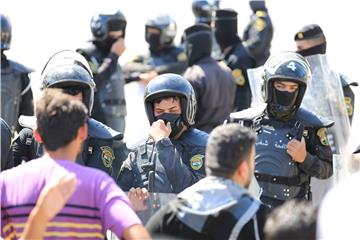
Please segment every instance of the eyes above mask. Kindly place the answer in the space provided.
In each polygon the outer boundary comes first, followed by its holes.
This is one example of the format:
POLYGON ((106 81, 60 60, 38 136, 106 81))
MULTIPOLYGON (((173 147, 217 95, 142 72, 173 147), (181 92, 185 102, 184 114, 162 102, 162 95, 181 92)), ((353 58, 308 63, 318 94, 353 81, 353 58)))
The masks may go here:
POLYGON ((275 87, 274 90, 274 103, 276 103, 283 106, 291 106, 294 104, 298 94, 298 90, 297 90, 293 92, 283 91, 277 90, 275 87))

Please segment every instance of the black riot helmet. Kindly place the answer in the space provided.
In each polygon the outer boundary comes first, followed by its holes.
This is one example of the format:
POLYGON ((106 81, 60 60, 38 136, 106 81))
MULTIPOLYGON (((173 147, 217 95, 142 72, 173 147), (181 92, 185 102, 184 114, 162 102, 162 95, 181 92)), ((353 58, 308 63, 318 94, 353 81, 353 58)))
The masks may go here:
POLYGON ((168 15, 166 14, 164 15, 159 15, 155 18, 148 19, 145 25, 145 39, 148 44, 149 44, 150 48, 150 50, 156 52, 161 48, 169 46, 171 46, 176 35, 177 30, 177 26, 175 20, 168 15), (149 29, 150 28, 157 29, 161 33, 157 34, 153 34, 149 29))
POLYGON ((94 38, 94 41, 98 41, 101 42, 106 40, 109 36, 109 32, 112 31, 117 31, 122 30, 123 32, 123 37, 125 37, 126 23, 127 25, 126 19, 123 13, 120 10, 113 14, 109 14, 99 13, 94 15, 91 19, 91 31, 94 38))
POLYGON ((268 103, 268 109, 271 115, 278 119, 287 120, 292 117, 300 106, 305 93, 308 81, 311 79, 311 72, 308 61, 299 54, 292 52, 282 52, 269 58, 264 65, 263 77, 264 81, 263 89, 265 102, 268 103), (298 84, 298 89, 292 93, 280 91, 273 87, 275 81, 286 81, 296 83, 298 84), (287 101, 287 105, 283 103, 287 101))
POLYGON ((192 10, 195 17, 195 22, 198 23, 203 23, 209 25, 210 25, 213 18, 213 14, 219 7, 219 0, 193 0, 192 5, 192 10))
POLYGON ((159 98, 176 96, 180 97, 181 111, 181 117, 184 124, 189 127, 195 123, 194 121, 196 112, 196 100, 195 93, 190 83, 186 79, 181 76, 177 74, 172 74, 163 74, 156 77, 151 81, 150 81, 145 90, 144 97, 144 101, 146 113, 149 121, 150 125, 155 121, 154 110, 154 101, 159 98))
POLYGON ((90 114, 93 106, 94 94, 95 83, 93 80, 93 76, 89 65, 85 58, 80 54, 74 51, 66 50, 59 52, 55 54, 50 58, 42 71, 41 76, 42 85, 41 86, 41 90, 48 88, 60 88, 65 90, 63 91, 73 95, 79 92, 73 92, 79 89, 83 94, 83 101, 87 108, 90 114))
POLYGON ((1 20, 1 50, 6 50, 10 49, 11 39, 12 34, 11 29, 11 24, 9 18, 5 15, 1 13, 0 12, 1 20))
POLYGON ((185 45, 185 50, 187 57, 188 61, 188 65, 191 66, 200 60, 206 57, 211 55, 212 45, 212 34, 211 30, 209 26, 205 24, 200 23, 192 26, 184 30, 184 35, 183 33, 182 40, 185 45))

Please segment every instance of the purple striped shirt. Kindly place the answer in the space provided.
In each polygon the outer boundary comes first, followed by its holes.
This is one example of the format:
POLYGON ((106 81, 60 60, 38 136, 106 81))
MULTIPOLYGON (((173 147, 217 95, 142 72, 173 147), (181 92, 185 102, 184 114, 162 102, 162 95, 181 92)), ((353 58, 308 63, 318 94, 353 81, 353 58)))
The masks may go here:
POLYGON ((44 186, 71 172, 76 174, 77 180, 77 189, 65 206, 55 218, 48 224, 45 235, 45 239, 66 239, 73 238, 96 239, 104 239, 106 230, 110 230, 120 237, 125 229, 134 224, 141 224, 141 222, 130 206, 128 198, 125 194, 107 174, 99 170, 82 166, 66 160, 54 160, 44 157, 28 162, 15 168, 0 173, 1 220, 1 237, 6 238, 15 239, 19 238, 24 229, 27 218, 44 186))

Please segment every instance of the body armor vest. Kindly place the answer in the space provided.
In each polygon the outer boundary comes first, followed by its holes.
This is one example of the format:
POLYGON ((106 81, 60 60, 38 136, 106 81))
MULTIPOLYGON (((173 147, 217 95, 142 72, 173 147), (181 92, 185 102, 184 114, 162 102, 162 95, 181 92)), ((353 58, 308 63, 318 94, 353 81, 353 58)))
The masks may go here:
POLYGON ((11 129, 12 132, 14 132, 16 128, 19 115, 21 96, 25 94, 26 90, 30 90, 30 84, 23 89, 22 78, 22 74, 27 74, 26 69, 22 70, 23 66, 9 60, 9 67, 1 69, 1 117, 4 119, 11 129))
POLYGON ((298 182, 296 182, 301 174, 297 164, 287 152, 287 144, 293 137, 291 134, 293 126, 286 123, 276 122, 272 122, 272 126, 266 125, 262 125, 258 131, 258 135, 256 145, 255 172, 255 176, 257 177, 259 184, 263 191, 263 195, 269 197, 281 200, 285 200, 294 198, 298 196, 300 192, 302 183, 306 182, 306 177, 298 182), (262 182, 262 176, 267 176, 267 175, 273 178, 262 182), (290 180, 286 185, 286 179, 290 180))

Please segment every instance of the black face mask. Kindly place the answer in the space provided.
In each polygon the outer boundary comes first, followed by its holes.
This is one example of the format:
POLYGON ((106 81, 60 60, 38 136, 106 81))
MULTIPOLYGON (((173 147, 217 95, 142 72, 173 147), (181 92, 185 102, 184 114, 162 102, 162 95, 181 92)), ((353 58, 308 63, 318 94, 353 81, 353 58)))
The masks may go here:
POLYGON ((160 35, 158 34, 147 33, 146 38, 147 43, 148 41, 150 51, 153 53, 157 53, 159 51, 160 43, 160 35))
POLYGON ((291 107, 295 102, 297 95, 298 95, 298 91, 292 92, 284 91, 280 91, 274 88, 274 100, 273 102, 280 105, 287 107, 291 107))
POLYGON ((307 56, 319 54, 325 54, 326 52, 326 42, 323 43, 318 45, 305 49, 297 51, 296 52, 305 57, 307 56))
POLYGON ((221 50, 224 50, 226 47, 231 46, 240 41, 238 36, 237 35, 237 34, 232 31, 225 30, 216 28, 214 34, 215 32, 215 38, 221 50))
POLYGON ((166 125, 169 121, 172 129, 171 133, 169 137, 172 138, 176 136, 183 128, 182 119, 180 114, 167 113, 163 113, 160 115, 155 117, 155 120, 163 120, 165 123, 166 125))
POLYGON ((268 105, 268 109, 270 113, 274 118, 285 121, 289 120, 294 114, 296 109, 295 103, 298 95, 298 91, 296 91, 292 93, 285 91, 280 91, 274 88, 273 91, 273 101, 268 105))
POLYGON ((200 33, 196 33, 191 36, 189 36, 185 42, 185 50, 188 60, 188 66, 191 66, 200 60, 211 55, 212 44, 211 33, 209 32, 198 32, 200 33))

